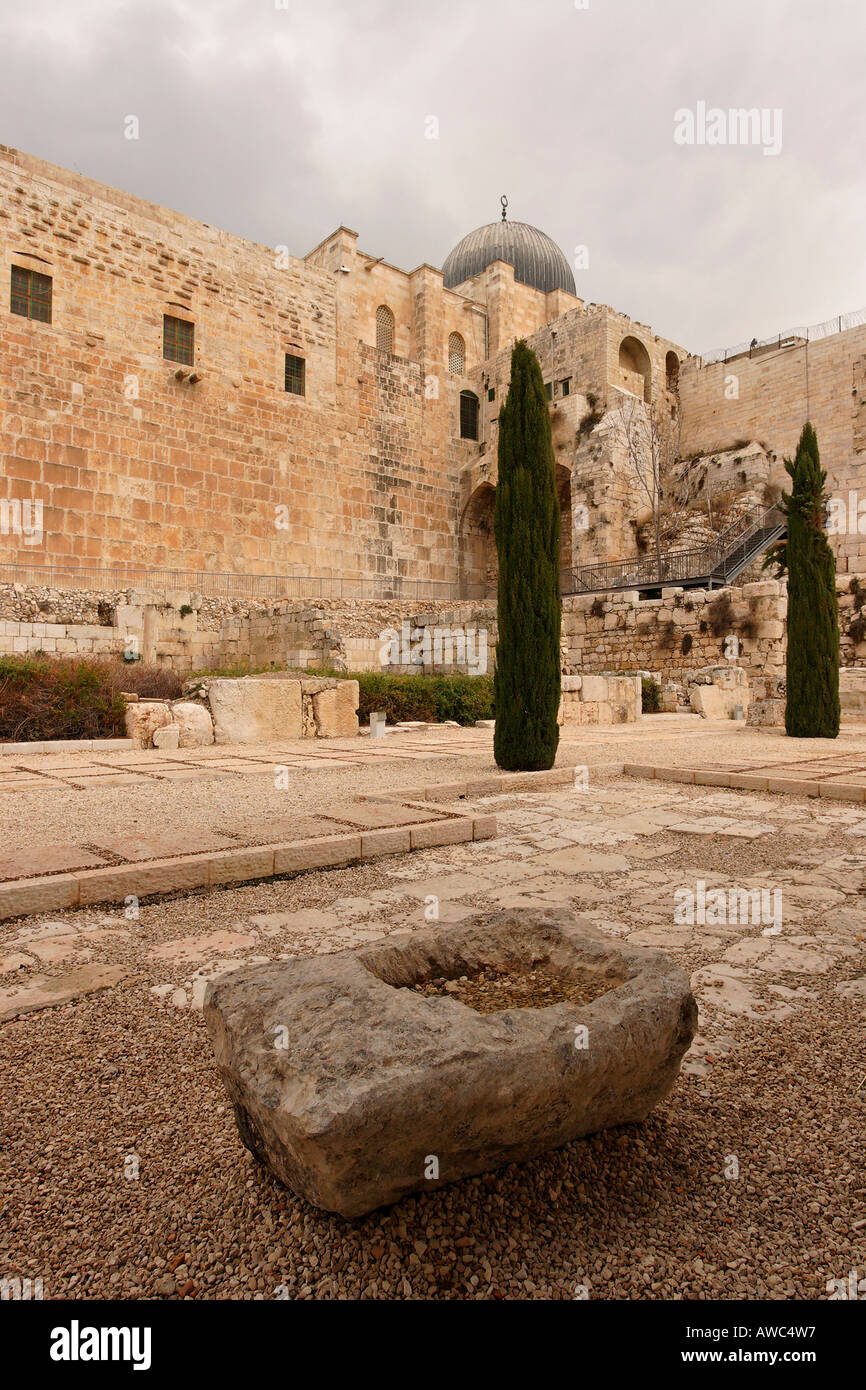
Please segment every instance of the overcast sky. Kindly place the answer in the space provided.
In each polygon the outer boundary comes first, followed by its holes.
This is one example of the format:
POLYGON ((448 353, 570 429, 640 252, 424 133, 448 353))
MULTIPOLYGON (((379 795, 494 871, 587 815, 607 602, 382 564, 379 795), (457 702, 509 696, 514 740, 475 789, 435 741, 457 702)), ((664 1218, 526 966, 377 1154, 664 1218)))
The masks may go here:
POLYGON ((861 0, 558 0, 112 0, 0 0, 0 141, 243 236, 303 255, 342 222, 360 233, 360 248, 410 270, 424 261, 439 266, 460 235, 499 216, 499 195, 508 194, 510 216, 540 226, 574 259, 576 246, 588 247, 589 267, 575 272, 580 297, 614 306, 694 351, 720 347, 866 306, 866 4, 861 0), (782 110, 781 152, 765 156, 761 145, 682 145, 674 142, 675 111, 707 107, 782 110), (124 119, 138 116, 140 139, 124 139, 124 119))

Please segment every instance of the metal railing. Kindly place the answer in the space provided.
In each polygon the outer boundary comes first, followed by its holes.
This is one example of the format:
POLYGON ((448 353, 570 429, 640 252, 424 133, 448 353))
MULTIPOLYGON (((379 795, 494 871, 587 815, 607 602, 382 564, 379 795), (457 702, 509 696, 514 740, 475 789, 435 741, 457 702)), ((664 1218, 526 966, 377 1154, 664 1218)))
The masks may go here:
POLYGON ((761 550, 770 539, 784 531, 785 516, 775 507, 765 509, 755 506, 744 512, 709 545, 646 556, 573 568, 563 587, 565 593, 586 593, 620 589, 641 589, 704 579, 724 583, 725 577, 761 550))
POLYGON ((101 591, 140 589, 163 591, 193 590, 209 596, 272 599, 391 599, 413 602, 436 601, 483 600, 492 594, 488 586, 411 579, 401 576, 383 576, 356 578, 298 575, 264 575, 227 572, 134 568, 102 568, 79 566, 45 566, 25 564, 0 563, 0 583, 20 583, 30 587, 101 591))

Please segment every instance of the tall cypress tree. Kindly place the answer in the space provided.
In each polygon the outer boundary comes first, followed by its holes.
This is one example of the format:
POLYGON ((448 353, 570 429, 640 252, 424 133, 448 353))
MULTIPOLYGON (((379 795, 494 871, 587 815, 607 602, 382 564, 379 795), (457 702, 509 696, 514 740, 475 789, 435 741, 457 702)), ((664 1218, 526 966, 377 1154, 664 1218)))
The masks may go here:
POLYGON ((787 538, 770 549, 764 567, 775 565, 779 574, 788 574, 786 685, 787 683, 786 734, 796 737, 838 737, 840 722, 839 672, 839 630, 834 557, 824 529, 824 517, 826 472, 821 469, 816 433, 809 422, 803 428, 794 460, 785 460, 785 468, 792 480, 791 493, 782 493, 781 509, 787 516, 787 538))
POLYGON ((497 765, 506 770, 547 770, 554 764, 559 736, 561 600, 559 578, 560 520, 549 412, 541 370, 536 356, 521 339, 512 350, 510 389, 499 416, 498 465, 494 528, 498 559, 498 637, 495 677, 495 725, 494 752, 497 765))

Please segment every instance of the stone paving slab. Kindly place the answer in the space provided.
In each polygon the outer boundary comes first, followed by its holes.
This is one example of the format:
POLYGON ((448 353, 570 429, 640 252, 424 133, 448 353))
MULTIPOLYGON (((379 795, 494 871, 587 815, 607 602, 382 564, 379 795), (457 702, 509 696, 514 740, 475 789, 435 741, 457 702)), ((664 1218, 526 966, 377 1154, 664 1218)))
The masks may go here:
POLYGON ((24 850, 11 854, 0 856, 0 881, 40 876, 52 873, 101 866, 106 863, 106 856, 75 845, 55 845, 36 849, 24 850))
POLYGON ((826 757, 765 763, 737 763, 728 767, 718 766, 668 767, 651 763, 642 764, 626 763, 623 770, 627 776, 659 781, 723 787, 742 790, 836 799, 862 803, 866 801, 866 758, 840 754, 838 758, 826 757))
POLYGON ((179 839, 177 835, 98 837, 95 843, 112 855, 129 862, 170 857, 178 854, 189 855, 237 847, 237 842, 224 835, 186 835, 179 839))
POLYGON ((114 987, 130 977, 130 971, 121 966, 99 965, 83 966, 58 976, 30 976, 26 982, 0 991, 0 1021, 5 1021, 29 1012, 63 1004, 83 995, 114 987))

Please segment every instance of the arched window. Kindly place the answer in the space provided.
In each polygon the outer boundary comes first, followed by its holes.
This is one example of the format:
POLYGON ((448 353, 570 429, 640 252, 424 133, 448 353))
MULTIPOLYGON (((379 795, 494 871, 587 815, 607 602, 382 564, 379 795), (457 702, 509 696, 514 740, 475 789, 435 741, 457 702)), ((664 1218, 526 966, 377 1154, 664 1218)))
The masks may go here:
POLYGON ((391 310, 385 305, 380 305, 376 311, 376 343, 377 349, 388 352, 393 352, 394 336, 394 316, 391 310))
POLYGON ((460 438, 478 441, 479 405, 478 397, 471 391, 463 391, 460 395, 460 438))
POLYGON ((465 344, 461 335, 455 332, 449 336, 448 349, 449 373, 454 376, 462 376, 464 371, 465 353, 465 344))
POLYGON ((666 385, 669 392, 676 393, 678 389, 679 368, 680 366, 679 359, 676 353, 672 351, 668 351, 666 355, 666 385))

